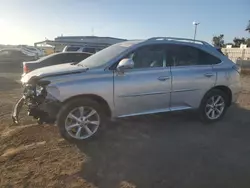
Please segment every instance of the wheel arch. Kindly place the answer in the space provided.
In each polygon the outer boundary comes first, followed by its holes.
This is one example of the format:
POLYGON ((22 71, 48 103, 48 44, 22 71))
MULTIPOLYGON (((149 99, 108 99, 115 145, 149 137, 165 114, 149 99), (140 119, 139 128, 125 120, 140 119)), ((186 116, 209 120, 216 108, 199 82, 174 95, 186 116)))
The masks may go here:
POLYGON ((107 117, 111 117, 112 116, 112 112, 110 107, 107 101, 101 97, 97 95, 93 94, 82 94, 84 95, 79 95, 71 97, 67 99, 62 102, 63 104, 63 105, 73 100, 77 99, 81 99, 85 98, 90 99, 97 102, 99 104, 105 109, 103 109, 106 116, 107 114, 107 117))
POLYGON ((226 86, 222 85, 218 85, 211 88, 211 89, 206 92, 203 98, 205 98, 206 95, 213 90, 219 90, 225 93, 228 97, 228 106, 230 106, 232 102, 232 92, 230 88, 226 86))

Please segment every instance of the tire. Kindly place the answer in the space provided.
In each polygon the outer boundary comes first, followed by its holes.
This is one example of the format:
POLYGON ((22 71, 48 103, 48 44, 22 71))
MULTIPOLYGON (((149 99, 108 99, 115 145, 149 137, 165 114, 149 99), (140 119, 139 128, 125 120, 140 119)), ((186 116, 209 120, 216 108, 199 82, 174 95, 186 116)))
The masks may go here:
POLYGON ((101 127, 104 127, 105 121, 106 118, 100 105, 95 101, 90 99, 84 98, 85 99, 79 98, 68 101, 66 104, 65 103, 59 112, 58 115, 56 123, 57 127, 58 126, 61 136, 67 140, 71 142, 79 142, 79 141, 92 139, 98 135, 96 134, 99 134, 101 127), (87 117, 94 109, 95 113, 88 118, 87 117), (90 130, 93 134, 89 136, 84 136, 90 134, 90 130), (80 132, 78 135, 78 131, 81 126, 81 128, 80 132), (81 116, 81 110, 83 115, 85 116, 81 116), (96 124, 99 120, 99 124, 98 125, 96 124), (97 118, 94 121, 93 118, 97 118), (93 124, 91 123, 87 123, 89 122, 93 122, 93 124), (76 119, 75 117, 77 117, 77 121, 76 119), (81 121, 78 120, 81 119, 81 121), (83 106, 83 111, 82 109, 83 106), (74 116, 71 115, 73 114, 74 116), (69 128, 72 127, 74 128, 69 128), (97 125, 97 129, 96 128, 97 125))
POLYGON ((199 112, 201 120, 206 123, 212 123, 222 119, 226 112, 229 105, 229 98, 226 93, 222 91, 217 89, 213 89, 206 94, 202 100, 202 101, 199 108, 199 112), (222 99, 218 101, 219 102, 213 104, 213 99, 215 103, 218 99, 219 96, 222 99), (224 106, 222 105, 223 103, 224 101, 224 106), (213 116, 213 112, 214 114, 214 119, 213 116))

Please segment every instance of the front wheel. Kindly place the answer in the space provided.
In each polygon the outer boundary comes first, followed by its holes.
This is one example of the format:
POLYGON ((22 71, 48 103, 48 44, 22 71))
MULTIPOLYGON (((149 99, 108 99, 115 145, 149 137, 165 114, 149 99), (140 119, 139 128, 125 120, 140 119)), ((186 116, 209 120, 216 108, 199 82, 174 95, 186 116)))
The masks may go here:
POLYGON ((83 140, 88 139, 96 135, 103 123, 104 117, 99 104, 92 100, 88 99, 76 99, 71 101, 70 101, 64 105, 60 111, 58 116, 57 125, 59 128, 61 134, 66 140, 73 141, 79 141, 83 140))
POLYGON ((228 107, 228 97, 224 92, 220 90, 215 89, 206 94, 206 95, 203 99, 200 106, 200 110, 199 108, 201 119, 205 122, 214 122, 220 120, 224 115, 228 107))

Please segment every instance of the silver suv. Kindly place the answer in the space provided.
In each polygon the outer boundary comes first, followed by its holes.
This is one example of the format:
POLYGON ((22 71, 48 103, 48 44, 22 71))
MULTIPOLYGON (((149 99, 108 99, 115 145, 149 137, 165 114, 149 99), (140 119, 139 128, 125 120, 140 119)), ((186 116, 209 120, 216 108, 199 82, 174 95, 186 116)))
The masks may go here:
POLYGON ((198 109, 198 112, 202 120, 206 122, 213 122, 221 119, 230 105, 237 100, 240 89, 240 69, 235 64, 209 44, 203 41, 194 41, 189 39, 162 37, 158 37, 145 40, 127 41, 113 45, 91 56, 77 64, 66 64, 47 67, 35 70, 25 75, 21 80, 24 86, 24 92, 23 96, 16 105, 13 114, 13 119, 17 124, 19 112, 23 104, 27 104, 29 115, 37 119, 39 123, 52 123, 56 122, 62 136, 68 139, 81 140, 89 138, 96 134, 100 128, 106 123, 107 118, 117 118, 163 112, 194 109, 198 109))

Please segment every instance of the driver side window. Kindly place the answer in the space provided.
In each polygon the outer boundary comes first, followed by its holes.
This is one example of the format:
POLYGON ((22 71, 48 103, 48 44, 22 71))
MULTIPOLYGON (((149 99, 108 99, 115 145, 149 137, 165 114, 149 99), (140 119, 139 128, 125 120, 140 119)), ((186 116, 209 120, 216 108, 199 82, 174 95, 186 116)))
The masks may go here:
POLYGON ((149 46, 143 47, 136 50, 132 53, 128 55, 128 59, 129 58, 133 59, 134 63, 134 69, 147 68, 164 67, 165 57, 165 50, 163 45, 151 45, 149 46))

